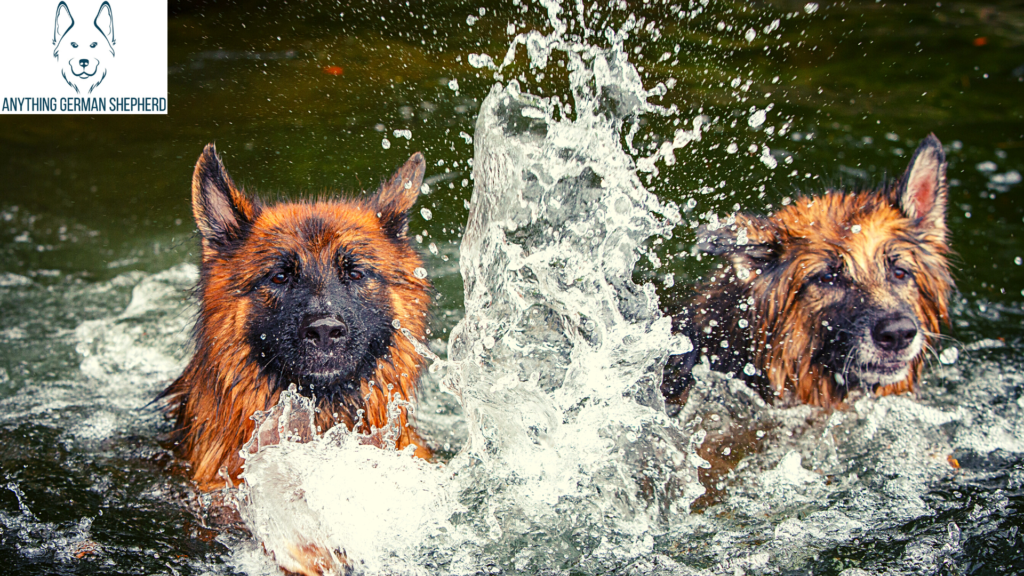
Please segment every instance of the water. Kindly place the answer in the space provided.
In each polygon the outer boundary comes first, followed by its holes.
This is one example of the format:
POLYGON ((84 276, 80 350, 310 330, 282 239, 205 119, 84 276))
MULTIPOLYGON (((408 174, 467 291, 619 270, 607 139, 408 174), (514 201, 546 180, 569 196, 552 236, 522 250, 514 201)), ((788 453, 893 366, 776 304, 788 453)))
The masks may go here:
POLYGON ((1024 376, 1020 371, 1024 276, 1020 188, 1022 119, 1016 7, 783 4, 756 7, 721 2, 600 9, 542 4, 417 6, 413 21, 400 6, 345 7, 315 2, 274 9, 179 4, 171 20, 171 92, 181 105, 166 119, 4 119, 7 165, 0 243, 2 469, 0 554, 18 573, 275 573, 259 546, 221 511, 193 493, 160 438, 169 426, 147 403, 185 364, 196 256, 186 180, 203 142, 214 138, 243 185, 270 192, 368 188, 417 148, 427 153, 430 189, 410 230, 420 241, 440 297, 428 349, 441 356, 427 377, 417 416, 440 458, 434 465, 367 448, 342 430, 314 443, 285 443, 262 450, 254 461, 243 517, 272 550, 290 533, 345 546, 366 570, 408 573, 857 573, 1020 573, 1024 517, 1024 376), (960 286, 948 340, 940 341, 919 398, 863 399, 843 413, 763 406, 733 382, 704 382, 678 420, 665 417, 652 383, 667 350, 686 346, 670 339, 654 294, 687 285, 716 264, 690 255, 693 226, 740 208, 762 213, 826 182, 870 183, 905 166, 908 152, 930 130, 947 144, 953 185, 949 217, 960 286), (738 465, 732 474, 713 478, 695 453, 702 442, 738 465), (282 474, 305 492, 304 509, 279 488, 282 474))

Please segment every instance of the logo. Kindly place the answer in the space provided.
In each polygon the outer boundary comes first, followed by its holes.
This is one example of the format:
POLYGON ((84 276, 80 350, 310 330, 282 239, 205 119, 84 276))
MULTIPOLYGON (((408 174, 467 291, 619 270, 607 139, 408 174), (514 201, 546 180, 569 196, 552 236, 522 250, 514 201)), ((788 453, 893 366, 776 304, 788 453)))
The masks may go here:
POLYGON ((61 1, 57 6, 54 29, 54 56, 59 62, 62 75, 66 82, 80 94, 87 85, 89 94, 105 79, 111 62, 115 54, 114 22, 110 3, 104 0, 91 26, 85 24, 77 25, 65 1, 61 1))
POLYGON ((167 114, 167 0, 34 0, 30 2, 13 2, 5 8, 5 18, 0 19, 0 51, 19 55, 5 63, 5 81, 0 89, 0 114, 167 114))

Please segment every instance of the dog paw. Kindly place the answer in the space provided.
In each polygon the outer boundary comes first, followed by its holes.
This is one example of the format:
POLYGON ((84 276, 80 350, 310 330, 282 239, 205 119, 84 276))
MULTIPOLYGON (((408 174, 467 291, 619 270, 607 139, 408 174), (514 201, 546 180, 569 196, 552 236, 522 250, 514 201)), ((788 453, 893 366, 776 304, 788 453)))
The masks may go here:
POLYGON ((339 550, 330 550, 316 544, 309 543, 301 545, 289 544, 287 557, 276 559, 283 570, 288 574, 293 574, 305 576, 350 576, 353 572, 352 567, 345 553, 339 550))

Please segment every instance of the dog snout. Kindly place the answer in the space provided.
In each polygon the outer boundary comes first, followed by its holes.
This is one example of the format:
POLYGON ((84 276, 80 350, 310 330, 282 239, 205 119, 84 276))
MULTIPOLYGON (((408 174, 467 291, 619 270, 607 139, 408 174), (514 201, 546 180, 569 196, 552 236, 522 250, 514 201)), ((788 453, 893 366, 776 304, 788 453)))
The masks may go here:
POLYGON ((311 315, 304 318, 299 327, 298 334, 299 340, 320 349, 326 349, 345 340, 349 332, 348 327, 341 319, 333 315, 311 315))
POLYGON ((83 58, 78 61, 79 65, 83 68, 84 68, 88 67, 89 63, 89 59, 83 58))
POLYGON ((876 345, 882 350, 888 352, 898 352, 907 348, 917 335, 918 330, 914 321, 906 316, 897 316, 884 318, 876 322, 872 329, 872 337, 876 345))

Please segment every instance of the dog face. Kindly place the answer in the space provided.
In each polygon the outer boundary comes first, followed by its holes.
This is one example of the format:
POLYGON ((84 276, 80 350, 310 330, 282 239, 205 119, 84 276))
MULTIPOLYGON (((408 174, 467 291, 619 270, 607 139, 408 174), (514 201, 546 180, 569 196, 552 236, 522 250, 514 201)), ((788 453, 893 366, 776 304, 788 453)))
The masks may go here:
POLYGON ((937 335, 941 321, 946 319, 947 297, 952 284, 946 259, 948 251, 945 209, 947 200, 946 163, 940 142, 932 135, 919 146, 904 176, 892 187, 875 192, 854 194, 835 190, 814 198, 801 198, 766 219, 738 214, 733 224, 701 231, 700 250, 727 257, 732 263, 732 274, 724 274, 718 295, 730 294, 728 303, 711 295, 707 305, 735 318, 723 322, 726 332, 747 331, 741 340, 747 349, 720 353, 750 357, 764 388, 779 394, 792 387, 803 402, 824 405, 840 400, 850 388, 860 387, 883 394, 911 391, 920 373, 925 347, 937 335))
POLYGON ((207 146, 196 165, 192 182, 192 208, 202 241, 198 314, 193 336, 195 351, 185 371, 161 395, 168 412, 176 418, 176 446, 193 467, 193 477, 203 491, 223 485, 223 470, 235 482, 243 466, 239 453, 256 426, 250 416, 275 406, 282 392, 296 383, 298 392, 317 399, 316 425, 323 431, 339 424, 366 434, 377 445, 416 446, 415 455, 428 459, 430 451, 409 425, 405 402, 413 401, 422 361, 414 341, 425 339, 430 286, 420 259, 407 236, 409 211, 417 198, 426 167, 422 154, 416 153, 370 198, 288 202, 267 205, 235 186, 211 144, 207 146))
POLYGON ((283 387, 293 382, 309 386, 319 395, 359 394, 361 382, 372 381, 380 359, 387 358, 403 319, 410 328, 410 316, 423 315, 427 282, 412 273, 423 265, 406 238, 408 212, 417 198, 425 167, 422 155, 414 155, 377 194, 367 200, 282 203, 267 207, 237 191, 213 150, 208 148, 197 166, 193 207, 203 238, 204 264, 209 272, 205 281, 222 285, 207 293, 228 294, 242 301, 234 303, 250 352, 250 361, 283 387))
POLYGON ((106 78, 109 61, 114 57, 114 33, 112 11, 109 2, 103 2, 95 18, 91 23, 85 22, 76 24, 66 3, 61 0, 56 9, 53 41, 55 45, 54 56, 60 64, 62 74, 66 82, 80 94, 84 89, 89 93, 106 78))

